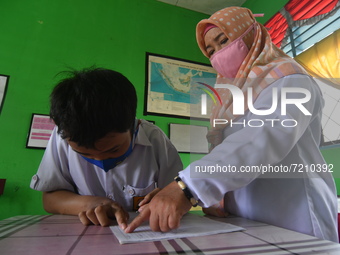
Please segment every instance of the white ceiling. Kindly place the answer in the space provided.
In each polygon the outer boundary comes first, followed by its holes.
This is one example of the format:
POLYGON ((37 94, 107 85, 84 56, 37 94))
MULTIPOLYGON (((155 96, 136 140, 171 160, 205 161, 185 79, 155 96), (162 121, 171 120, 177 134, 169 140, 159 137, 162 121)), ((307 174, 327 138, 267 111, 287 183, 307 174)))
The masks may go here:
POLYGON ((173 5, 180 7, 203 13, 210 15, 223 8, 231 6, 241 6, 247 0, 157 0, 159 1, 173 5))

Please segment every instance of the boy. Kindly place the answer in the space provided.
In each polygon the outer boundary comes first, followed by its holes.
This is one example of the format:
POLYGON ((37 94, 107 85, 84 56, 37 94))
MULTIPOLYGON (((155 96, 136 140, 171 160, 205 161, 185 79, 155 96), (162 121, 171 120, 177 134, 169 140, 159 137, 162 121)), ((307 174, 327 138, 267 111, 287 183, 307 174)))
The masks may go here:
POLYGON ((37 174, 33 176, 30 187, 43 192, 43 202, 44 208, 48 213, 78 215, 81 222, 85 225, 92 224, 106 226, 110 225, 110 219, 116 219, 118 224, 124 229, 127 223, 128 215, 126 211, 136 209, 138 205, 148 202, 159 189, 165 187, 182 168, 182 163, 176 150, 164 133, 156 126, 144 120, 135 119, 136 114, 137 100, 135 89, 129 80, 121 74, 111 70, 99 68, 70 72, 71 76, 63 80, 54 88, 50 98, 51 107, 50 115, 56 125, 48 144, 37 174), (143 201, 143 196, 149 195, 143 201))

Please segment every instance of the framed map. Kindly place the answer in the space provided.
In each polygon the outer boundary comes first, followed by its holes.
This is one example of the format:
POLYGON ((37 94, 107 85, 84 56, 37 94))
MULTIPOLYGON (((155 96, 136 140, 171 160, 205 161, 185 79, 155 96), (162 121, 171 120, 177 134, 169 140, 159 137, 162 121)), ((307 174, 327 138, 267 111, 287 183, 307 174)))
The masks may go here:
POLYGON ((167 116, 190 119, 190 118, 207 120, 210 116, 211 102, 210 98, 205 97, 205 107, 209 111, 202 111, 202 94, 205 94, 204 90, 207 91, 205 86, 209 86, 213 87, 216 79, 216 71, 209 65, 185 60, 151 53, 146 53, 146 82, 144 108, 144 115, 156 115, 167 116))

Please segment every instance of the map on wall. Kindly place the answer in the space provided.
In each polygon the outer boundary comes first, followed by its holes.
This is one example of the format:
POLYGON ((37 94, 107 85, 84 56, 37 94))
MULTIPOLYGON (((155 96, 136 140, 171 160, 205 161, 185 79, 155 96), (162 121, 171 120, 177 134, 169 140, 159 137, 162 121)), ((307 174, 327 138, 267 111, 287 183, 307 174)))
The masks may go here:
MULTIPOLYGON (((211 66, 194 62, 190 62, 185 60, 147 53, 147 80, 145 98, 145 114, 164 115, 186 118, 192 118, 209 119, 209 111, 202 115, 202 95, 210 92, 206 89, 210 86, 213 87, 216 77, 216 73, 211 66)), ((212 103, 208 97, 206 108, 209 110, 212 103)))

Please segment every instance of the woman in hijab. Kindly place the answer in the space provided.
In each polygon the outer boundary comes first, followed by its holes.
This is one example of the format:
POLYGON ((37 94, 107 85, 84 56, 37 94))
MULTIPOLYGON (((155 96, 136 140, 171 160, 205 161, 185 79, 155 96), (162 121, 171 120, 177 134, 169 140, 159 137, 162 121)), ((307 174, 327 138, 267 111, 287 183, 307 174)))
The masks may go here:
POLYGON ((321 112, 323 105, 322 95, 316 83, 301 66, 274 45, 264 26, 257 22, 249 9, 238 7, 228 7, 217 12, 209 18, 199 22, 196 31, 197 42, 203 54, 210 59, 212 65, 218 73, 216 85, 222 104, 213 107, 211 117, 211 129, 207 136, 211 146, 211 152, 201 159, 192 163, 176 177, 175 181, 159 192, 128 227, 125 232, 131 232, 144 221, 149 219, 151 229, 155 231, 168 231, 178 227, 181 218, 196 202, 203 207, 206 213, 222 216, 228 213, 242 217, 266 223, 337 242, 337 201, 335 185, 331 172, 331 165, 327 165, 322 156, 319 149, 321 138, 321 112), (244 98, 244 104, 235 104, 244 98))

